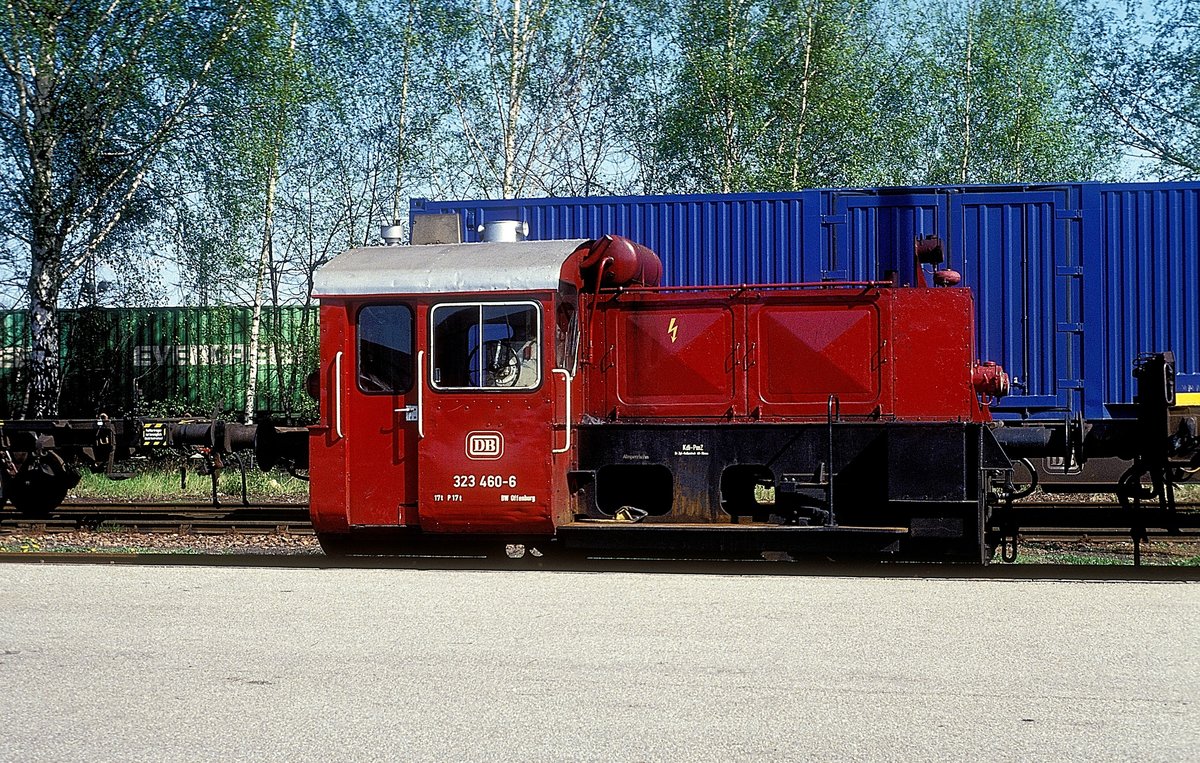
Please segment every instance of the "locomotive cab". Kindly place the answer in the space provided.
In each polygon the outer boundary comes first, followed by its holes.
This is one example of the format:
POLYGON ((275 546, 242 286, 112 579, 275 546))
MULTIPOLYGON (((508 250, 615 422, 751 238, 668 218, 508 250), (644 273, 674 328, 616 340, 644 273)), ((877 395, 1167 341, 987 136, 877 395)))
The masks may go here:
POLYGON ((369 247, 343 253, 319 273, 314 289, 321 302, 321 422, 310 430, 311 512, 315 530, 328 548, 351 542, 351 534, 390 535, 393 549, 405 538, 552 535, 565 500, 570 406, 577 334, 577 285, 562 277, 564 262, 581 241, 369 247))

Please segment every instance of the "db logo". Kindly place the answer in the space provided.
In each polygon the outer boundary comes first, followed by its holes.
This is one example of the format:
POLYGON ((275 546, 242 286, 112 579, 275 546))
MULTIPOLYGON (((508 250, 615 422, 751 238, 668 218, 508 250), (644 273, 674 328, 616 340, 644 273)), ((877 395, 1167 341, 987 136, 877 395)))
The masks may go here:
POLYGON ((504 444, 502 433, 490 431, 475 431, 467 434, 466 441, 466 456, 473 460, 497 460, 503 456, 504 444))

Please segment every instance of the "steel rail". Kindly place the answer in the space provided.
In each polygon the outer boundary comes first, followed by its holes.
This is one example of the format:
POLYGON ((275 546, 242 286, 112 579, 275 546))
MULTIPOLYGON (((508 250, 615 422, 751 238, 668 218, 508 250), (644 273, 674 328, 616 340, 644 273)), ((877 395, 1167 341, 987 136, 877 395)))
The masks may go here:
POLYGON ((248 506, 214 507, 210 504, 184 503, 149 503, 81 502, 61 505, 46 517, 25 517, 16 512, 0 510, 0 535, 27 532, 38 534, 53 534, 93 530, 193 534, 241 533, 246 534, 312 534, 307 504, 285 503, 255 504, 248 506))

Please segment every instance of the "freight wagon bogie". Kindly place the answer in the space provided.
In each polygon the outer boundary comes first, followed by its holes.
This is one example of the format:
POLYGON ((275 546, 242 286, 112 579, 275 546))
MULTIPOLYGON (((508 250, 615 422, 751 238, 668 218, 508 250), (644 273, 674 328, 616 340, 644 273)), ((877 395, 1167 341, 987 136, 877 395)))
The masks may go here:
POLYGON ((4 472, 0 479, 0 508, 6 501, 21 515, 28 518, 45 518, 64 501, 70 489, 77 485, 81 477, 76 467, 65 462, 59 454, 51 450, 38 453, 6 452, 4 459, 4 472))
POLYGON ((241 474, 245 501, 245 472, 250 453, 263 471, 282 464, 291 471, 307 468, 306 428, 276 426, 268 422, 252 425, 220 420, 115 418, 103 416, 91 419, 21 420, 0 422, 0 497, 24 518, 44 518, 64 502, 70 490, 78 484, 85 469, 119 481, 132 475, 122 469, 134 458, 144 459, 183 455, 174 462, 182 467, 195 456, 204 464, 203 472, 211 481, 214 506, 218 503, 217 483, 223 469, 238 468, 241 474))

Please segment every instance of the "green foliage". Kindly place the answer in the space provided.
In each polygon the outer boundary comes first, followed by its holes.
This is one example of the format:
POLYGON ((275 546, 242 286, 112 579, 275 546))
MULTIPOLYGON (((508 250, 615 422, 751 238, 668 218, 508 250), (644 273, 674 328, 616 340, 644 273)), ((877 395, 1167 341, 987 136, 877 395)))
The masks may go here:
POLYGON ((459 44, 460 63, 446 73, 445 95, 453 105, 455 126, 462 129, 455 154, 463 159, 461 168, 448 168, 464 181, 470 193, 499 196, 585 194, 626 190, 633 175, 629 157, 636 135, 627 130, 632 95, 638 86, 637 74, 644 71, 647 52, 639 43, 635 22, 641 18, 636 0, 527 0, 471 3, 459 44))
POLYGON ((658 125, 657 160, 667 167, 661 181, 674 190, 705 191, 785 190, 805 187, 870 182, 879 172, 880 155, 872 150, 883 131, 883 104, 877 84, 885 79, 888 66, 876 29, 875 3, 870 0, 791 0, 784 2, 729 0, 717 3, 694 1, 683 4, 672 20, 678 62, 669 104, 664 108, 658 125))
POLYGON ((910 104, 898 117, 911 125, 917 120, 909 153, 913 160, 915 181, 930 183, 1029 183, 1096 179, 1108 172, 1116 157, 1098 140, 1096 108, 1085 99, 1086 77, 1070 53, 1080 40, 1080 20, 1072 6, 1063 0, 976 0, 963 5, 916 5, 909 15, 907 47, 913 54, 905 59, 904 70, 910 85, 910 104))
POLYGON ((310 32, 311 10, 307 0, 272 1, 252 26, 239 29, 237 47, 256 54, 235 59, 225 74, 230 86, 208 90, 202 104, 210 118, 202 131, 193 132, 171 157, 182 184, 199 182, 192 193, 178 197, 173 208, 172 226, 183 277, 195 285, 196 302, 204 306, 220 299, 253 304, 256 295, 245 287, 258 283, 255 272, 265 235, 270 235, 274 188, 287 166, 293 148, 304 127, 304 111, 309 105, 331 98, 331 84, 316 67, 304 34, 310 32))
POLYGON ((822 186, 987 182, 1012 183, 1095 179, 1108 175, 1116 158, 1098 128, 1097 105, 1086 97, 1087 79, 1073 52, 1082 44, 1081 23, 1075 7, 1064 0, 984 0, 948 5, 918 1, 887 3, 864 0, 793 0, 785 3, 726 0, 719 3, 688 2, 672 18, 676 66, 671 89, 656 124, 654 191, 782 190, 822 186))
POLYGON ((224 88, 241 88, 242 62, 260 59, 259 40, 249 31, 259 27, 272 2, 215 2, 199 4, 178 0, 144 0, 114 4, 86 2, 66 4, 39 1, 15 3, 0 19, 0 52, 4 65, 0 85, 0 141, 6 147, 3 198, 11 234, 32 242, 49 235, 51 265, 60 269, 60 279, 70 275, 110 237, 145 224, 166 191, 147 182, 167 148, 204 131, 205 104, 224 88))
MULTIPOLYGON (((454 180, 439 173, 464 160, 457 148, 463 137, 449 122, 455 107, 446 85, 471 64, 464 49, 472 7, 468 0, 405 0, 395 3, 368 3, 345 7, 338 13, 314 14, 313 56, 331 84, 330 98, 311 105, 304 113, 305 133, 301 156, 330 171, 294 179, 300 192, 298 214, 314 207, 307 200, 314 200, 330 230, 337 230, 337 247, 363 245, 373 238, 377 229, 371 223, 397 220, 406 212, 407 199, 419 187, 453 186, 454 180)), ((327 240, 320 230, 317 241, 327 240)))
POLYGON ((1084 43, 1077 52, 1078 61, 1089 71, 1090 96, 1102 109, 1109 143, 1126 151, 1140 175, 1173 179, 1200 179, 1200 0, 1169 0, 1154 5, 1154 14, 1147 16, 1137 3, 1115 8, 1104 2, 1089 9, 1091 21, 1084 43))

